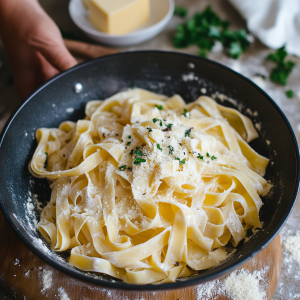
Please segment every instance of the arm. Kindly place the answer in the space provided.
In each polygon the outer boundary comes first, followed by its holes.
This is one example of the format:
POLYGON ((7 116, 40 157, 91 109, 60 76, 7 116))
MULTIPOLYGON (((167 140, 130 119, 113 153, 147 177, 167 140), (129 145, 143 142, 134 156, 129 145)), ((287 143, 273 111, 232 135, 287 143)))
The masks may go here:
POLYGON ((14 77, 14 83, 17 91, 21 99, 23 99, 36 89, 41 84, 59 72, 67 69, 77 64, 75 58, 69 53, 64 44, 62 37, 58 28, 54 22, 46 13, 39 4, 37 0, 0 0, 0 33, 14 77))

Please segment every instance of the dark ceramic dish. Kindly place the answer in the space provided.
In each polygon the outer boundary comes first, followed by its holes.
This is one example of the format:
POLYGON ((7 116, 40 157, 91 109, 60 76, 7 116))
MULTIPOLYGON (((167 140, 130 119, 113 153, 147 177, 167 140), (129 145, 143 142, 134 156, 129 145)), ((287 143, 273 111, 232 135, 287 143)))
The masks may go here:
MULTIPOLYGON (((0 146, 0 202, 2 211, 11 225, 25 244, 36 254, 49 264, 74 277, 111 288, 130 290, 161 290, 187 287, 217 278, 233 270, 256 254, 270 242, 278 232, 290 214, 297 195, 299 183, 299 150, 295 136, 288 121, 280 109, 269 96, 248 79, 221 65, 209 60, 184 54, 153 51, 118 54, 104 57, 81 64, 57 76, 49 81, 26 100, 7 123, 1 135, 0 146), (89 100, 104 99, 120 91, 133 86, 147 89, 157 93, 162 93, 170 96, 177 92, 188 102, 196 99, 205 88, 208 96, 217 92, 236 100, 239 110, 261 126, 259 138, 251 142, 251 146, 262 155, 271 159, 265 177, 274 184, 271 193, 263 199, 264 204, 260 212, 260 219, 264 224, 263 228, 245 244, 241 242, 235 253, 217 267, 202 271, 195 275, 181 279, 177 282, 158 285, 134 285, 112 280, 112 277, 96 274, 88 274, 72 267, 67 262, 67 254, 53 253, 34 228, 34 220, 39 220, 40 213, 36 208, 33 214, 29 209, 28 198, 32 198, 35 205, 35 197, 44 204, 50 199, 50 190, 46 180, 33 178, 27 168, 36 146, 35 132, 38 127, 57 127, 62 121, 69 120, 75 121, 84 116, 84 107, 89 100), (74 93, 75 83, 81 83, 83 87, 82 93, 74 93)), ((234 106, 233 102, 224 100, 223 105, 234 106)))

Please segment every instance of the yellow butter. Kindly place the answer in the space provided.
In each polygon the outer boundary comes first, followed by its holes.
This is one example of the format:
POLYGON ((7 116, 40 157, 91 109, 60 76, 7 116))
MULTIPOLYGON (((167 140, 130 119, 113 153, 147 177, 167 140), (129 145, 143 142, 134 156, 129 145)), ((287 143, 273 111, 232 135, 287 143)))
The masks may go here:
POLYGON ((150 7, 149 0, 92 0, 88 1, 89 18, 90 22, 99 30, 106 33, 116 35, 123 35, 128 33, 138 28, 145 23, 146 23, 149 18, 150 12, 150 7))

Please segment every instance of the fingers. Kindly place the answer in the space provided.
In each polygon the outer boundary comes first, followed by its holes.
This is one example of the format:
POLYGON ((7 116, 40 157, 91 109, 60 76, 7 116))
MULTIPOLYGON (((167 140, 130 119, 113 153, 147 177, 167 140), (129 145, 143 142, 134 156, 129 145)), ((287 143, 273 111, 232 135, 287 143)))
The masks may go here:
POLYGON ((45 34, 43 35, 38 35, 30 36, 28 43, 44 56, 47 61, 57 70, 62 71, 70 68, 76 65, 77 63, 76 59, 72 56, 66 48, 64 44, 63 39, 59 36, 54 36, 45 34))

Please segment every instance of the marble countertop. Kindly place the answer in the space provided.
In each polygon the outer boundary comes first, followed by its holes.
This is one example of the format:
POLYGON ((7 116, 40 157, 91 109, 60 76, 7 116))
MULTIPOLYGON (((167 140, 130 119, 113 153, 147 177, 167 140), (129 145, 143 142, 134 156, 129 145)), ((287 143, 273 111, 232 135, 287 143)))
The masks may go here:
MULTIPOLYGON (((222 52, 210 53, 209 58, 225 65, 253 80, 264 89, 279 106, 285 114, 291 124, 299 143, 300 137, 300 58, 295 57, 291 57, 297 64, 288 81, 288 85, 284 88, 269 81, 268 79, 264 80, 259 79, 255 74, 259 73, 268 76, 270 72, 271 65, 265 62, 266 56, 272 51, 256 40, 251 48, 237 60, 232 59, 228 57, 222 52), (287 98, 285 91, 289 89, 294 90, 295 96, 291 99, 287 98)), ((19 99, 14 88, 12 78, 2 45, 0 40, 0 132, 6 121, 20 103, 19 99)), ((289 300, 300 299, 300 265, 290 257, 287 252, 283 249, 281 276, 276 290, 273 299, 279 300, 284 299, 289 300)), ((190 16, 197 11, 201 11, 210 3, 213 9, 222 17, 231 21, 233 28, 246 28, 245 22, 233 7, 227 1, 221 0, 203 0, 199 1, 191 0, 175 0, 176 5, 188 8, 190 16)), ((63 30, 70 32, 83 41, 90 42, 73 23, 68 14, 68 0, 39 0, 46 11, 63 30)), ((172 38, 175 32, 176 25, 184 21, 178 17, 174 16, 163 32, 151 40, 138 45, 117 49, 121 51, 144 50, 156 50, 179 51, 172 46, 172 38)), ((296 234, 298 229, 298 224, 300 220, 300 200, 298 196, 297 201, 292 213, 281 231, 281 239, 296 234)), ((178 50, 182 52, 197 55, 197 50, 194 46, 189 48, 178 50)), ((9 300, 13 298, 0 289, 0 298, 9 300)))

